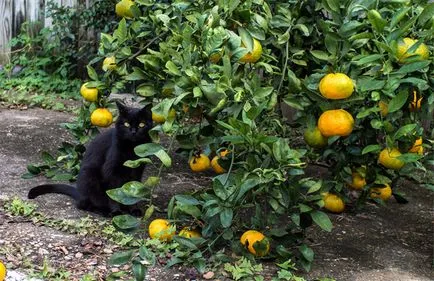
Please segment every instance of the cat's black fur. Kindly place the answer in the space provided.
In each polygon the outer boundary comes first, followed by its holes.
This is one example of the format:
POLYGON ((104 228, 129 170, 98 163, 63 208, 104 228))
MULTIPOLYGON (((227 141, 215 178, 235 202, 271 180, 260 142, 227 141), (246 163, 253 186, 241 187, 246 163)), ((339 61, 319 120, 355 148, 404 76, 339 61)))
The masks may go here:
POLYGON ((129 168, 123 165, 126 160, 138 159, 133 150, 137 145, 150 142, 149 130, 152 128, 152 114, 149 106, 140 109, 128 107, 120 103, 116 103, 119 111, 119 116, 114 127, 97 136, 88 146, 82 161, 76 184, 76 188, 65 184, 48 184, 37 186, 31 189, 28 194, 28 198, 33 199, 40 195, 50 193, 58 193, 67 195, 76 200, 76 206, 80 209, 97 212, 107 216, 118 214, 124 212, 134 212, 138 210, 120 204, 109 198, 106 192, 107 190, 120 187, 127 182, 132 181, 140 181, 141 179, 144 167, 133 168, 129 168))

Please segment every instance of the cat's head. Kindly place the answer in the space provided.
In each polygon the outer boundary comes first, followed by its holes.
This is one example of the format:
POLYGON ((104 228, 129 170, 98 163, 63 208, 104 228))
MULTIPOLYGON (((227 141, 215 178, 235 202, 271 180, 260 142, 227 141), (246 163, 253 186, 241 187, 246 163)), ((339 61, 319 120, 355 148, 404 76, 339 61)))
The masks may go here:
POLYGON ((149 131, 153 126, 151 109, 152 105, 149 105, 142 108, 135 108, 129 107, 119 102, 116 102, 118 109, 119 115, 115 125, 116 126, 117 136, 122 140, 134 142, 145 142, 150 140, 149 131))

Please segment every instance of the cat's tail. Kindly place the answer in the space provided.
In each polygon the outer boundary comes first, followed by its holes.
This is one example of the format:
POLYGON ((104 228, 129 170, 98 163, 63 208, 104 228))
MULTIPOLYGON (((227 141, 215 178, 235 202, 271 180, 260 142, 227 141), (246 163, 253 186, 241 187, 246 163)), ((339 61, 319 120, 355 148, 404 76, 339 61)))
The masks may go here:
POLYGON ((45 185, 41 185, 34 187, 29 191, 28 196, 29 199, 33 199, 41 195, 50 193, 54 193, 67 195, 71 197, 75 200, 78 201, 80 197, 80 195, 76 188, 72 186, 64 184, 43 184, 45 185))

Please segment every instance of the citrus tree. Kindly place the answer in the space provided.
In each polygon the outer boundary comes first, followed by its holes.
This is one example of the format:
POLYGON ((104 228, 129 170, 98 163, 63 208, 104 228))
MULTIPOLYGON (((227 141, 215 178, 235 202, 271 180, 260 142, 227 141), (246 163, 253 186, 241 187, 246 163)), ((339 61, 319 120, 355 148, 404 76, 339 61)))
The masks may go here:
MULTIPOLYGON (((434 5, 421 1, 373 1, 369 0, 277 1, 248 0, 244 1, 181 1, 121 0, 115 8, 121 20, 113 34, 101 34, 99 56, 87 67, 90 80, 85 87, 86 110, 88 115, 98 109, 110 107, 109 94, 128 91, 142 98, 144 104, 152 103, 153 119, 156 124, 151 133, 156 143, 161 135, 167 135, 171 141, 168 149, 157 143, 139 145, 135 150, 140 159, 125 164, 132 167, 145 163, 156 164, 151 155, 155 155, 161 162, 158 174, 149 176, 143 183, 133 182, 108 192, 112 198, 125 204, 146 201, 145 220, 150 218, 154 209, 152 194, 159 184, 161 168, 172 165, 168 151, 175 145, 190 158, 189 164, 193 171, 201 172, 212 166, 216 174, 210 187, 194 194, 180 194, 173 197, 168 206, 168 217, 179 225, 199 229, 202 237, 193 239, 175 236, 175 240, 187 250, 172 257, 170 264, 188 261, 204 271, 204 253, 232 245, 232 250, 260 257, 266 254, 279 258, 298 257, 299 262, 308 270, 314 253, 303 241, 303 230, 314 222, 329 232, 332 225, 326 214, 319 210, 322 206, 333 212, 343 212, 348 188, 361 189, 359 203, 370 197, 379 202, 390 197, 400 174, 411 178, 413 169, 424 169, 422 162, 425 147, 429 145, 420 121, 431 118, 434 103, 433 86, 432 39, 434 26, 433 13, 434 5), (333 172, 331 178, 320 180, 305 177, 303 169, 312 158, 326 166, 333 172), (307 146, 301 145, 296 149, 293 140, 295 127, 303 128, 307 146), (281 109, 284 104, 296 109, 291 126, 287 123, 281 109), (244 230, 259 231, 252 234, 253 246, 241 235, 244 230)), ((142 260, 149 256, 144 245, 138 253, 121 254, 123 261, 133 260, 136 278, 142 279, 144 268, 142 260)), ((132 217, 123 216, 114 220, 119 228, 135 227, 141 223, 132 217)), ((97 117, 106 125, 111 122, 111 114, 97 117)))

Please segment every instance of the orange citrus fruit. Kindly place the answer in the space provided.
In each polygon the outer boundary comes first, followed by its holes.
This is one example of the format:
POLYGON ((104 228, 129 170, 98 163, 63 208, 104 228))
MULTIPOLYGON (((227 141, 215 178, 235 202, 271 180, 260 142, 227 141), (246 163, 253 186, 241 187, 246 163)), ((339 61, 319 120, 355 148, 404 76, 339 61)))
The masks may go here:
POLYGON ((262 54, 262 46, 260 42, 257 39, 253 38, 253 50, 242 57, 241 57, 239 61, 245 63, 254 63, 259 60, 262 54))
POLYGON ((366 179, 359 174, 360 173, 354 172, 352 174, 352 182, 348 185, 352 188, 358 190, 363 189, 363 188, 366 184, 366 179))
POLYGON ((241 236, 240 240, 241 244, 247 248, 249 252, 256 256, 260 257, 265 255, 268 254, 270 246, 269 243, 268 239, 260 232, 255 230, 249 230, 245 232, 241 236), (262 250, 257 252, 255 248, 254 247, 254 243, 261 242, 262 240, 265 245, 265 249, 262 250))
POLYGON ((88 88, 87 85, 89 83, 84 83, 81 87, 80 89, 80 93, 85 100, 90 102, 94 102, 98 100, 98 89, 96 88, 88 88))
POLYGON ((392 190, 389 184, 384 184, 384 187, 377 187, 371 188, 370 193, 370 197, 373 198, 379 198, 383 200, 383 201, 387 201, 392 195, 392 190))
POLYGON ((218 174, 222 174, 226 172, 226 171, 218 162, 218 161, 221 157, 225 157, 229 152, 229 150, 225 149, 218 153, 218 155, 214 156, 212 160, 211 161, 211 166, 216 173, 218 174))
POLYGON ((354 90, 354 86, 353 82, 346 74, 342 73, 331 73, 326 75, 320 80, 319 87, 320 92, 325 98, 330 99, 343 99, 347 98, 352 95, 354 90))
POLYGON ((327 145, 328 141, 327 137, 323 136, 320 131, 318 127, 313 127, 315 128, 307 128, 304 133, 304 139, 306 143, 310 146, 314 148, 321 148, 327 145))
POLYGON ((116 4, 115 9, 116 14, 121 17, 132 18, 133 16, 133 14, 130 8, 134 5, 134 2, 131 0, 122 0, 116 4))
MULTIPOLYGON (((152 113, 152 120, 155 122, 160 124, 165 122, 166 120, 166 119, 163 115, 153 112, 152 113)), ((169 112, 168 115, 169 119, 174 119, 176 117, 176 113, 175 109, 172 108, 169 112)))
POLYGON ((198 231, 194 230, 192 230, 188 227, 184 227, 179 233, 178 235, 187 238, 200 238, 201 236, 201 235, 198 231))
POLYGON ((94 110, 91 115, 91 124, 95 126, 102 127, 107 127, 111 125, 113 121, 113 117, 111 112, 106 108, 98 108, 94 110))
POLYGON ((388 149, 390 148, 385 148, 380 152, 378 160, 380 164, 387 168, 395 170, 399 170, 403 167, 405 163, 397 158, 401 155, 401 152, 396 148, 388 149))
POLYGON ((331 212, 336 213, 340 213, 344 211, 345 207, 345 205, 342 199, 338 196, 327 192, 323 194, 324 208, 331 212))
POLYGON ((337 136, 348 136, 352 132, 354 125, 354 120, 351 114, 346 111, 342 109, 337 109, 335 110, 328 110, 322 113, 318 121, 318 127, 322 135, 326 137, 337 136))
POLYGON ((5 280, 7 271, 6 267, 1 261, 0 264, 0 281, 1 281, 5 280))
POLYGON ((194 155, 193 155, 189 161, 189 165, 192 171, 195 172, 202 172, 208 170, 210 167, 210 160, 207 155, 203 154, 198 155, 200 156, 194 155))
POLYGON ((214 156, 212 160, 211 161, 211 166, 214 171, 218 174, 222 174, 226 172, 226 170, 222 167, 219 165, 218 160, 221 158, 218 156, 214 156))
POLYGON ((429 58, 429 50, 426 44, 422 43, 419 45, 417 49, 412 52, 408 52, 408 50, 418 41, 413 39, 406 37, 398 43, 397 55, 399 63, 404 63, 408 57, 415 55, 418 55, 419 59, 421 59, 425 60, 429 58))
POLYGON ((379 101, 378 105, 380 109, 380 113, 382 117, 385 117, 388 113, 388 105, 387 103, 383 101, 379 101))
POLYGON ((103 60, 103 64, 102 67, 103 71, 114 70, 117 68, 116 62, 116 58, 113 56, 109 56, 111 57, 107 57, 103 60))
POLYGON ((160 240, 161 241, 170 241, 175 234, 175 228, 165 219, 155 219, 150 223, 148 228, 149 236, 152 239, 156 238, 160 240))
POLYGON ((218 63, 221 59, 223 55, 224 51, 224 49, 219 49, 221 50, 217 50, 211 53, 209 57, 210 62, 214 63, 218 63))
POLYGON ((413 146, 409 149, 409 152, 416 153, 422 155, 424 151, 424 149, 422 145, 423 141, 424 140, 420 137, 414 142, 413 146))

